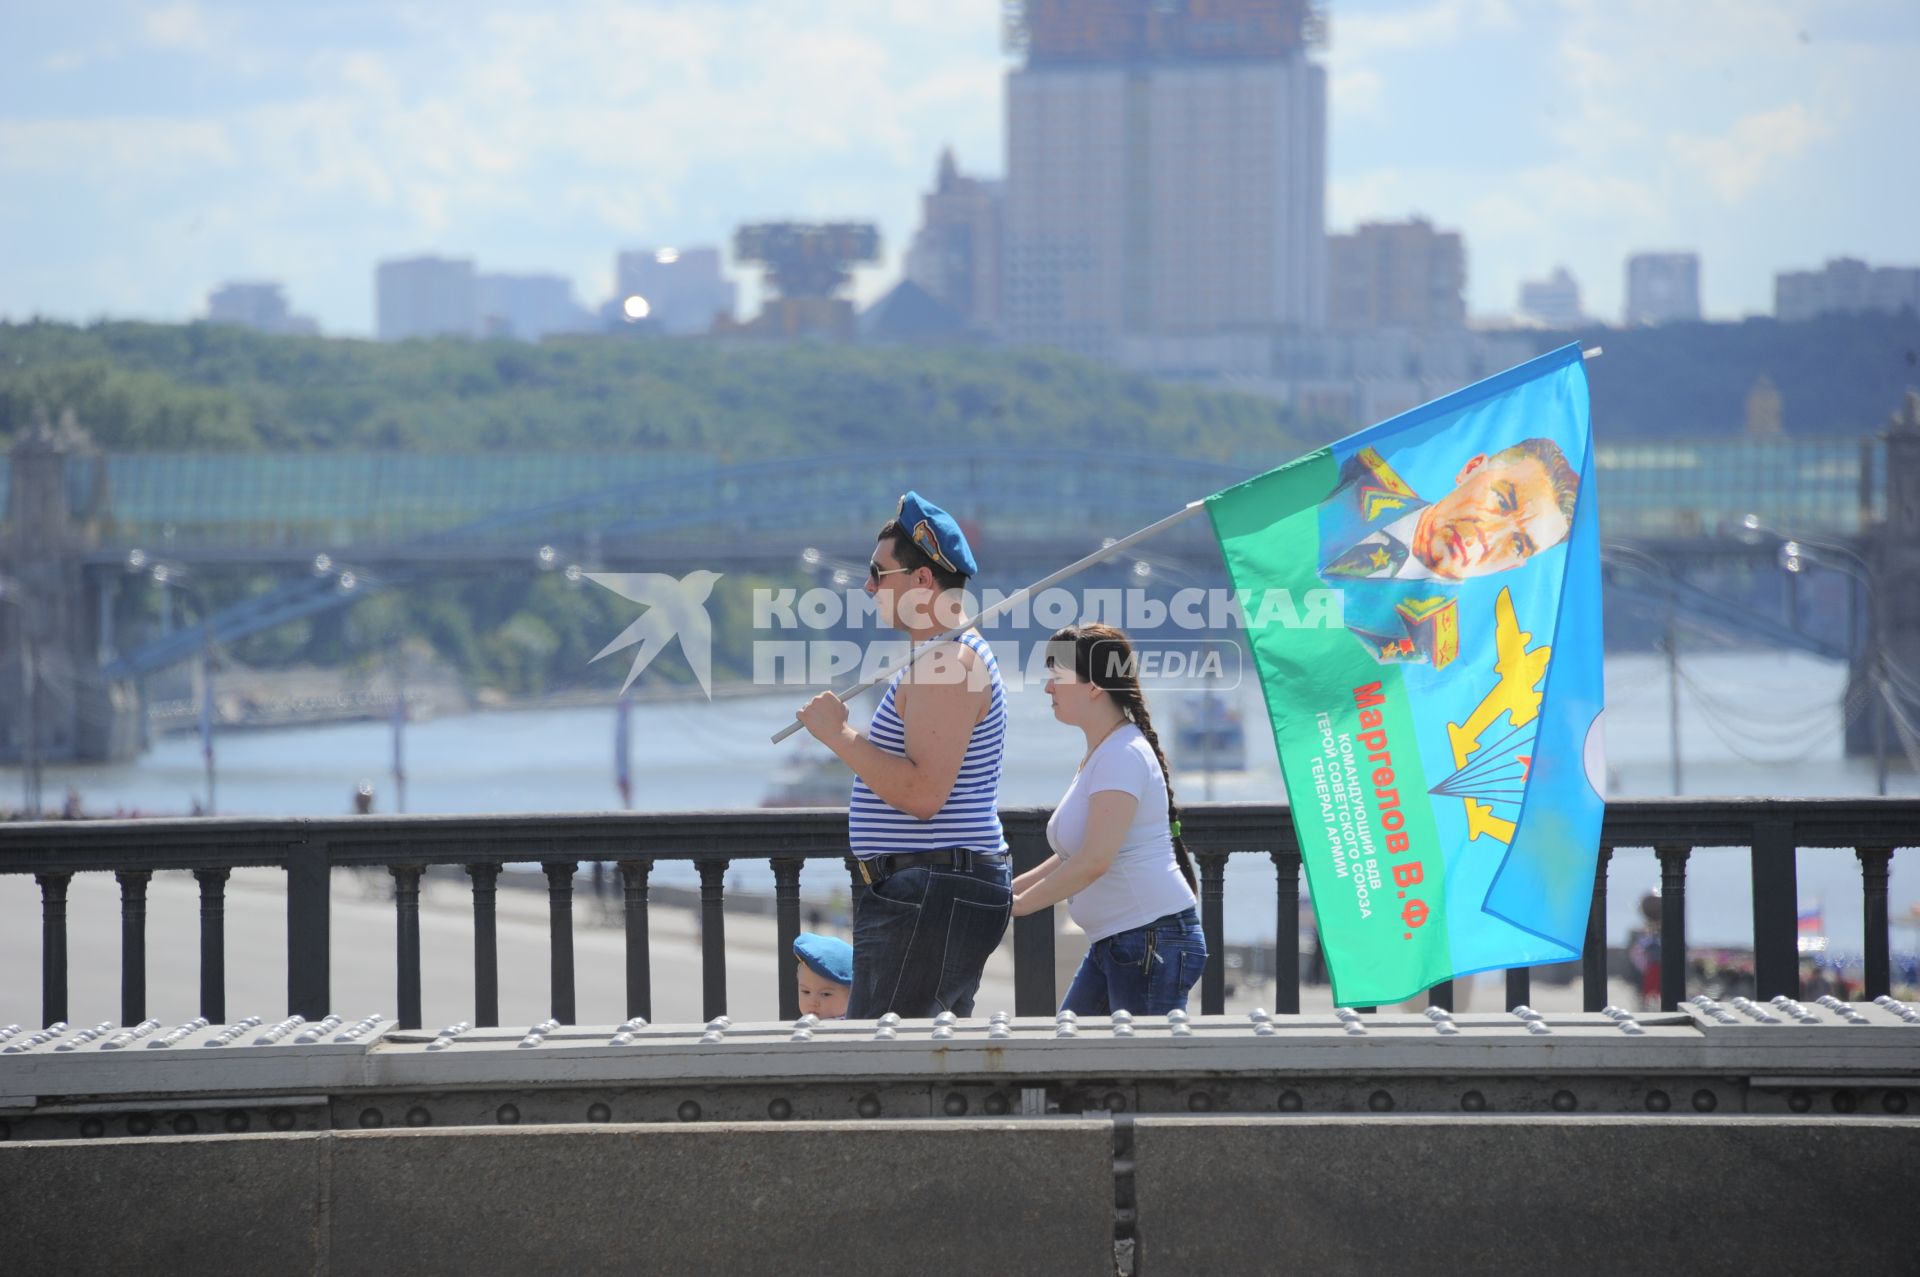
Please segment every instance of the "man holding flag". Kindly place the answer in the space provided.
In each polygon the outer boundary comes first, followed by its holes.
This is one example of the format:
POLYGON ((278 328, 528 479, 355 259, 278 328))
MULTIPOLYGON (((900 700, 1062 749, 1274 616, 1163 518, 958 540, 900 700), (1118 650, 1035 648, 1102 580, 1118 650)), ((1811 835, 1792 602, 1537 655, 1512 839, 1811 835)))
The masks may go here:
MULTIPOLYGON (((1603 693, 1598 538, 1588 394, 1580 348, 1568 345, 1186 507, 1071 564, 975 616, 926 630, 925 641, 954 638, 1033 595, 1205 511, 1241 601, 1267 706, 1337 1005, 1393 1003, 1459 975, 1577 958, 1584 942, 1604 807, 1603 693), (1293 607, 1266 608, 1267 600, 1321 596, 1330 584, 1343 592, 1342 620, 1303 628, 1293 607)), ((841 703, 865 688, 818 698, 799 718, 831 745, 845 729, 841 703)))

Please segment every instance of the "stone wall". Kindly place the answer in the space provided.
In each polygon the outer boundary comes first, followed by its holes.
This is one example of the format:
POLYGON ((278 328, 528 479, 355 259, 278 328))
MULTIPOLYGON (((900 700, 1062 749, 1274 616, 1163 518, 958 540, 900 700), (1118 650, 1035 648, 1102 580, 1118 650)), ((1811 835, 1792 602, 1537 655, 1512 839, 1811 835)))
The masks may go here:
POLYGON ((144 1271, 239 1264, 274 1272, 890 1272, 1090 1273, 1135 1272, 1453 1273, 1474 1271, 1735 1273, 1901 1271, 1911 1264, 1910 1212, 1920 1172, 1920 1124, 1908 1119, 1702 1117, 1172 1117, 421 1129, 0 1144, 0 1235, 9 1264, 80 1271, 144 1271))

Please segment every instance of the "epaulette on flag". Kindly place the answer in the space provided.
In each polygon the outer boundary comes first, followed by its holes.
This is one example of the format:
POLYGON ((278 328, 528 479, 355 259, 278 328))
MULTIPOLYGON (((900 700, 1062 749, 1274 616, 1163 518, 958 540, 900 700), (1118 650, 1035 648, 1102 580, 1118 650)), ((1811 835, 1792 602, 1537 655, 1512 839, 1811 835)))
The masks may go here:
POLYGON ((1396 611, 1402 618, 1408 635, 1434 669, 1445 668, 1459 653, 1458 614, 1456 600, 1448 597, 1429 597, 1404 600, 1396 605, 1396 611))
POLYGON ((1416 494, 1392 469, 1376 449, 1370 447, 1361 449, 1355 456, 1366 472, 1358 493, 1364 519, 1370 524, 1377 520, 1381 514, 1398 509, 1403 509, 1418 499, 1416 494))

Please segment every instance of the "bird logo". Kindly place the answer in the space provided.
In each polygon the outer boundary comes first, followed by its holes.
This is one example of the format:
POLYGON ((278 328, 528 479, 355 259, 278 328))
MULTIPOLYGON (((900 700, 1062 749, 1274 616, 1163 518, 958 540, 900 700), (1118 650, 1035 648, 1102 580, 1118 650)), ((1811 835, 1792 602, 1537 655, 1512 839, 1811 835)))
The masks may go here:
POLYGON ((632 645, 639 644, 628 675, 620 690, 623 694, 665 646, 678 634, 684 654, 704 693, 711 699, 711 663, 712 623, 705 604, 721 574, 700 569, 678 579, 662 573, 586 573, 587 579, 647 609, 593 658, 593 662, 632 645))

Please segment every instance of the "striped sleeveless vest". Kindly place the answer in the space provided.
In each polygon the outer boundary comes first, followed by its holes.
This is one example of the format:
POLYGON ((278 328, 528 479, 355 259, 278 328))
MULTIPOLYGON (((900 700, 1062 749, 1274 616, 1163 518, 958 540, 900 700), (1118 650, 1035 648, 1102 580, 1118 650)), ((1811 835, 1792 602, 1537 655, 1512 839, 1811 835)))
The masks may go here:
MULTIPOLYGON (((986 641, 969 632, 956 640, 972 648, 983 662, 991 680, 991 704, 987 715, 974 727, 953 788, 941 810, 925 822, 887 805, 856 775, 849 802, 849 831, 851 852, 858 857, 963 847, 994 854, 1008 848, 996 807, 1006 725, 1005 692, 998 665, 986 641)), ((906 756, 904 725, 895 707, 895 691, 906 671, 903 667, 890 682, 869 724, 868 737, 877 747, 897 756, 906 756)))

